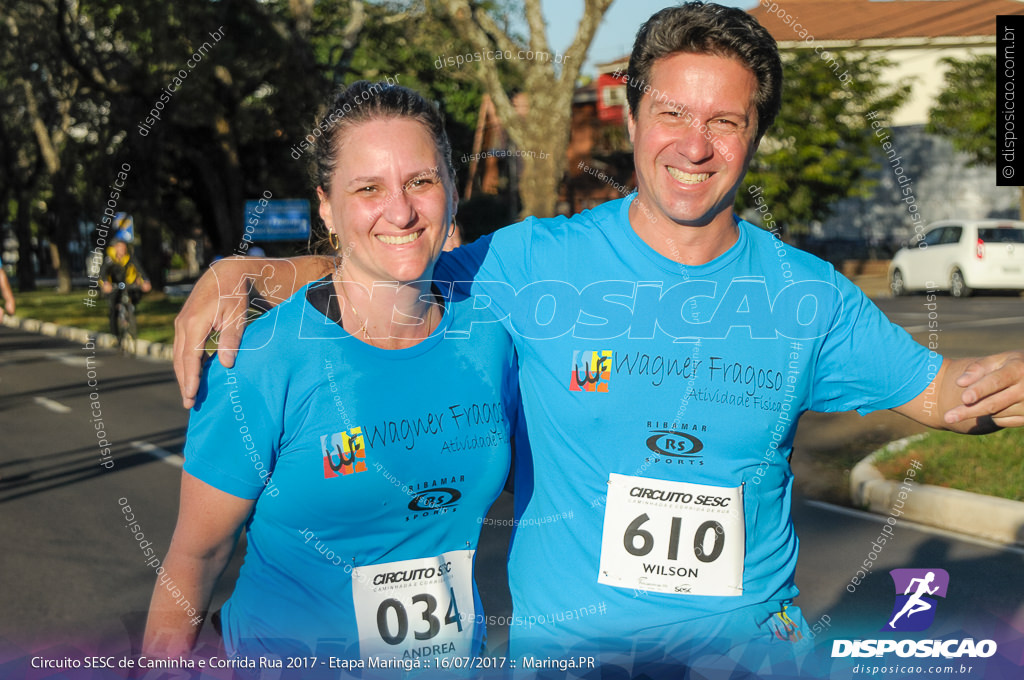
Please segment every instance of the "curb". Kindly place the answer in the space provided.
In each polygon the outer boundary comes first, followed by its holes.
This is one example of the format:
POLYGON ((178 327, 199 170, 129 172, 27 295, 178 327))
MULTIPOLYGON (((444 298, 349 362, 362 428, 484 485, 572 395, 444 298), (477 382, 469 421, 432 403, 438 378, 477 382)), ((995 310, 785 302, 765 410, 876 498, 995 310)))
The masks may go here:
MULTIPOLYGON (((902 518, 923 524, 1008 545, 1024 546, 1024 502, 1016 501, 932 485, 915 483, 912 492, 903 492, 904 500, 902 518)), ((872 463, 882 453, 902 450, 925 435, 919 434, 894 441, 872 453, 856 464, 850 474, 850 488, 852 500, 855 505, 873 513, 887 515, 899 497, 901 483, 885 479, 872 463)))
POLYGON ((861 274, 848 277, 864 294, 873 300, 878 299, 892 298, 890 286, 887 275, 878 276, 861 274))
MULTIPOLYGON (((101 332, 93 332, 79 328, 17 316, 5 315, 2 320, 3 326, 63 339, 84 344, 91 341, 99 348, 108 348, 112 349, 117 347, 117 340, 115 336, 109 333, 101 332)), ((173 361, 173 346, 165 343, 147 341, 138 339, 132 355, 152 359, 173 361)))

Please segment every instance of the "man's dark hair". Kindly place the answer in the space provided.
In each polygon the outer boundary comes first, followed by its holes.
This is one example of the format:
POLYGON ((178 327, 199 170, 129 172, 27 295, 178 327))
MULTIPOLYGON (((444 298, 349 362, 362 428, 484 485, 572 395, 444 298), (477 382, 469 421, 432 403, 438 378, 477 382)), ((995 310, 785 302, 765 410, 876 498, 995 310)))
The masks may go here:
POLYGON ((680 6, 663 9, 647 20, 638 32, 628 65, 627 99, 631 116, 635 117, 645 86, 649 85, 653 66, 657 60, 679 53, 707 54, 738 59, 756 76, 758 87, 754 100, 758 112, 757 135, 758 140, 773 122, 781 106, 782 67, 775 40, 756 20, 744 11, 711 3, 690 2, 680 6))

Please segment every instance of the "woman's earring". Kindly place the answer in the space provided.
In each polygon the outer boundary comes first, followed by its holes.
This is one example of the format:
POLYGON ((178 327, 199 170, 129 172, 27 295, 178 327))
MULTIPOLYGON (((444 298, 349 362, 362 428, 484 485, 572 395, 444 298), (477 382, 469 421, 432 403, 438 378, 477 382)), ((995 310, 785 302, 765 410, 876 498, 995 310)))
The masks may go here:
POLYGON ((336 233, 331 230, 328 235, 329 243, 332 249, 336 250, 340 250, 340 239, 336 233))
POLYGON ((457 227, 455 219, 453 218, 451 222, 451 227, 448 233, 447 237, 450 238, 453 236, 457 227))

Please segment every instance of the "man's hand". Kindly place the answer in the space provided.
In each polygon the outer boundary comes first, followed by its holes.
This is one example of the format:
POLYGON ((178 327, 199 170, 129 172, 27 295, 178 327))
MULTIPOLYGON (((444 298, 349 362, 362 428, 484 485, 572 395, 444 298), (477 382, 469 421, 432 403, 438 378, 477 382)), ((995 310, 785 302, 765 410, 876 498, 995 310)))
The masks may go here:
POLYGON ((1010 351, 981 358, 945 359, 931 385, 913 400, 893 410, 929 427, 973 434, 983 434, 1000 428, 1024 426, 1024 352, 1010 351))
POLYGON ((218 357, 222 365, 229 369, 233 366, 247 319, 250 288, 254 286, 264 301, 276 305, 288 298, 301 286, 326 274, 334 264, 332 260, 317 255, 288 259, 229 257, 218 261, 200 278, 175 321, 174 367, 185 408, 192 408, 199 387, 201 367, 207 339, 213 333, 218 333, 218 357))
POLYGON ((151 283, 147 280, 143 280, 140 285, 140 288, 143 293, 149 293, 152 289, 151 283))
POLYGON ((245 322, 248 303, 248 288, 241 285, 247 272, 260 266, 256 261, 242 258, 225 258, 215 263, 197 282, 174 322, 175 332, 173 352, 173 364, 185 408, 192 408, 199 385, 200 373, 207 340, 213 332, 219 332, 218 347, 219 360, 227 369, 233 366, 245 322))
POLYGON ((101 290, 106 294, 110 294, 113 290, 113 285, 108 281, 105 280, 101 281, 101 290))
POLYGON ((971 360, 955 379, 955 385, 963 390, 960 396, 961 403, 945 413, 944 420, 947 425, 952 426, 967 420, 978 418, 989 419, 997 427, 1024 427, 1024 352, 1011 351, 971 360))

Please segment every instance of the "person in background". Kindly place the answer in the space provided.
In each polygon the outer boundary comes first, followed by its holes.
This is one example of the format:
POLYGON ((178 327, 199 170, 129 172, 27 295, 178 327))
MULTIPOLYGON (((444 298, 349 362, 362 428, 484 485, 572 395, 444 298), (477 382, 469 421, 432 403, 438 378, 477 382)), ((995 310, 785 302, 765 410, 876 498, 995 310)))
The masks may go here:
POLYGON ((118 335, 117 321, 121 295, 114 289, 123 283, 127 288, 133 305, 137 305, 143 294, 151 291, 151 285, 141 265, 130 251, 127 242, 122 239, 116 239, 108 249, 98 275, 103 292, 108 295, 110 310, 109 315, 111 334, 118 335))
POLYGON ((0 311, 0 321, 2 321, 4 314, 10 315, 14 315, 16 308, 16 303, 8 278, 4 269, 2 258, 0 258, 0 296, 2 296, 4 301, 3 307, 0 311))

